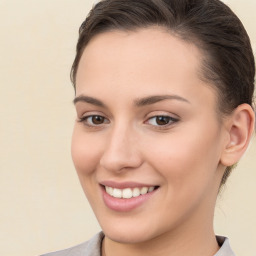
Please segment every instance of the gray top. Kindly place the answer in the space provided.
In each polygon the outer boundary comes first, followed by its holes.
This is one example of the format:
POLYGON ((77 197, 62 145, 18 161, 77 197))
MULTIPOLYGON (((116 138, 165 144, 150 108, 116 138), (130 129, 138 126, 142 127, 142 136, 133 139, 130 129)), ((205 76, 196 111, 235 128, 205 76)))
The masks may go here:
MULTIPOLYGON (((40 256, 100 256, 101 254, 101 244, 104 237, 104 236, 103 232, 100 232, 91 239, 88 241, 76 246, 63 250, 42 255, 40 256)), ((219 236, 216 237, 218 242, 221 247, 217 253, 213 256, 235 256, 235 255, 230 246, 228 238, 227 238, 219 236)))

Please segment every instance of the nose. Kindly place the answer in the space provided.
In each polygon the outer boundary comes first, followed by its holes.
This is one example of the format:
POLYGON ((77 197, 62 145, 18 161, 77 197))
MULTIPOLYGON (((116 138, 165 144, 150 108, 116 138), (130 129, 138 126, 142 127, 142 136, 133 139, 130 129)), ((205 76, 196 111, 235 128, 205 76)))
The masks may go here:
POLYGON ((111 134, 107 140, 106 139, 105 149, 100 160, 100 165, 105 169, 109 171, 116 172, 120 172, 126 170, 136 169, 142 164, 143 160, 141 155, 138 149, 139 142, 137 137, 132 130, 127 127, 117 127, 111 131, 111 134))

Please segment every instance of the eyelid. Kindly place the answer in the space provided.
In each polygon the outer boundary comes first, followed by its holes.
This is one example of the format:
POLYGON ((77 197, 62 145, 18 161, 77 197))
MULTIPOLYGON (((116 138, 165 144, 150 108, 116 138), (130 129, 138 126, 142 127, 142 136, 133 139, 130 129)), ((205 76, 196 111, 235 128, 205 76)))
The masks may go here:
POLYGON ((104 113, 100 111, 90 110, 86 110, 88 111, 84 111, 80 113, 79 112, 77 113, 78 119, 83 119, 87 117, 96 116, 101 116, 108 119, 104 113))
POLYGON ((151 112, 145 116, 145 120, 146 118, 147 120, 154 117, 164 116, 165 117, 169 117, 175 120, 180 120, 181 118, 180 116, 171 112, 165 111, 153 111, 151 112))

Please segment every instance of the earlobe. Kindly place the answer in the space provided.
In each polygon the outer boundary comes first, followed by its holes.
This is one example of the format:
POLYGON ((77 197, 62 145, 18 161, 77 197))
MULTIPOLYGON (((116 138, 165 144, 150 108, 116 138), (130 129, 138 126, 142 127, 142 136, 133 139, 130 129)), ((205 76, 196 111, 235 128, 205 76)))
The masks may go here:
POLYGON ((253 110, 251 106, 247 104, 241 104, 234 110, 232 114, 228 119, 227 129, 228 133, 228 140, 224 146, 224 148, 221 159, 221 163, 225 166, 231 166, 239 161, 242 156, 245 152, 247 148, 251 138, 254 129, 255 115, 253 110))

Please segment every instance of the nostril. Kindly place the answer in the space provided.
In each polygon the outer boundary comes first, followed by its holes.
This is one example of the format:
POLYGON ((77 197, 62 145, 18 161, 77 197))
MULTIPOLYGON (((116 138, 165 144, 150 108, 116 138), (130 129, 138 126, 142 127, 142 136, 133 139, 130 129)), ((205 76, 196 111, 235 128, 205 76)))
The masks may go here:
POLYGON ((114 152, 105 152, 101 159, 99 163, 105 170, 117 172, 121 172, 131 170, 133 170, 141 166, 142 162, 143 162, 140 156, 133 154, 135 155, 127 155, 126 157, 126 153, 124 153, 120 152, 115 154, 114 152))

